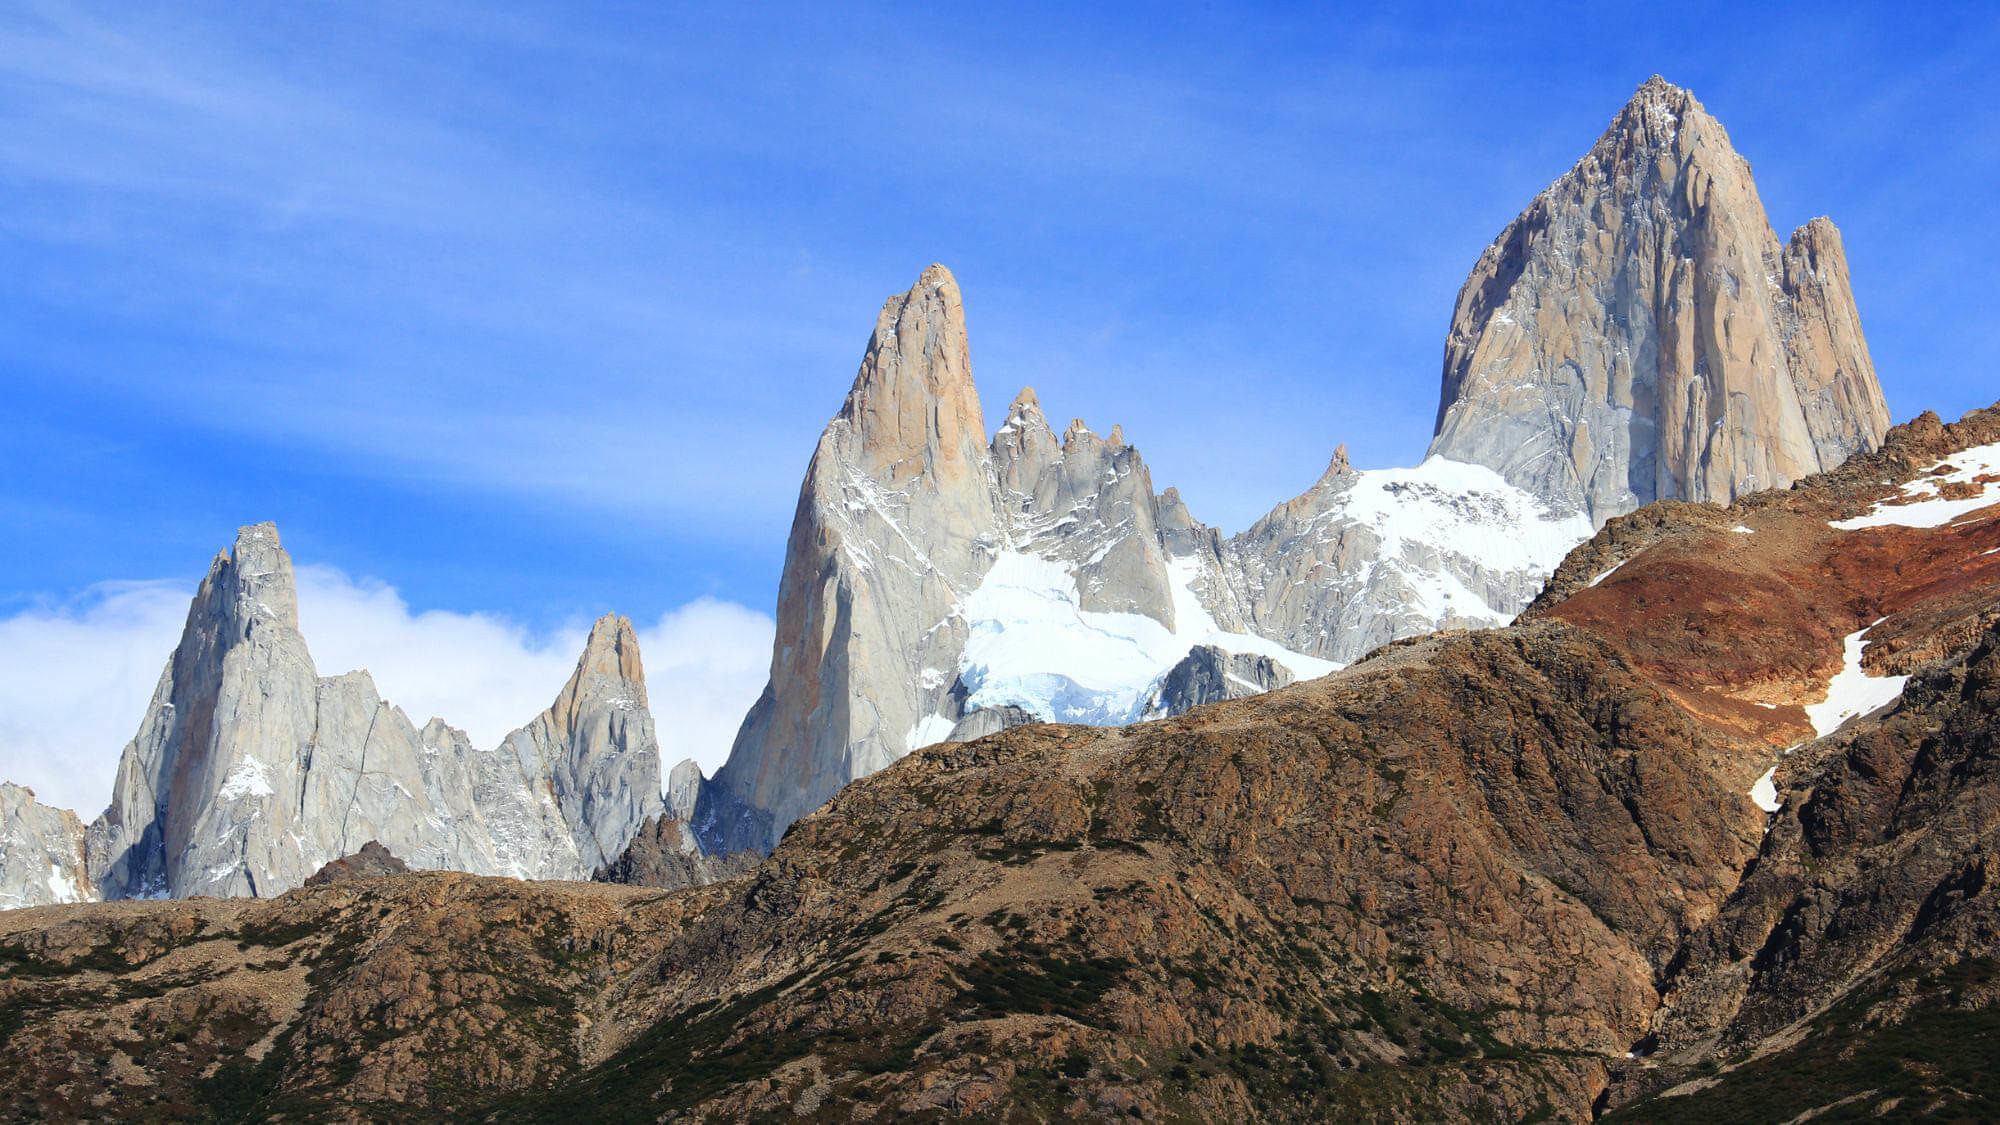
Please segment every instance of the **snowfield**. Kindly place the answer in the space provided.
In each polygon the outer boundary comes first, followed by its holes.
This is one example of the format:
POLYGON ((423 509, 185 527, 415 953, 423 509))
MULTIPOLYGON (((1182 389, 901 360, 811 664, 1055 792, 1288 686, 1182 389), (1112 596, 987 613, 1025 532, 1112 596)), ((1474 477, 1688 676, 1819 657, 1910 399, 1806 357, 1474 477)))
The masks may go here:
POLYGON ((1465 575, 1527 575, 1539 586, 1571 550, 1595 532, 1584 514, 1557 515, 1539 498, 1486 467, 1432 455, 1416 467, 1365 470, 1314 519, 1331 527, 1351 523, 1365 527, 1381 541, 1374 560, 1351 579, 1358 586, 1367 586, 1378 568, 1394 572, 1405 592, 1407 609, 1439 622, 1453 617, 1504 626, 1515 614, 1496 608, 1466 584, 1465 575))
POLYGON ((1595 533, 1586 515, 1555 516, 1540 499, 1486 467, 1432 455, 1416 467, 1366 470, 1333 511, 1373 529, 1382 540, 1382 558, 1396 557, 1408 546, 1439 548, 1464 555, 1495 571, 1527 570, 1551 573, 1573 547, 1595 533))
MULTIPOLYGON (((1002 551, 980 585, 959 607, 969 627, 958 673, 969 692, 968 711, 1011 705, 1026 709, 1045 721, 1111 725, 1140 720, 1163 675, 1199 644, 1212 644, 1227 651, 1268 655, 1304 680, 1336 671, 1341 665, 1294 652, 1263 638, 1221 631, 1190 588, 1201 564, 1192 558, 1170 560, 1177 629, 1171 630, 1145 614, 1084 611, 1071 564, 1010 550, 1002 551)), ((932 715, 910 733, 915 746, 948 734, 951 722, 932 715)))
POLYGON ((1924 475, 1904 485, 1901 501, 1876 503, 1865 515, 1828 523, 1837 530, 1854 530, 1893 526, 1928 528, 1943 526, 1967 514, 2000 502, 2000 481, 1988 481, 1982 485, 1977 495, 1963 499, 1943 499, 1940 486, 1945 483, 1971 484, 1980 476, 2000 476, 2000 442, 1968 449, 1936 463, 1927 472, 1948 468, 1950 472, 1935 476, 1924 475))

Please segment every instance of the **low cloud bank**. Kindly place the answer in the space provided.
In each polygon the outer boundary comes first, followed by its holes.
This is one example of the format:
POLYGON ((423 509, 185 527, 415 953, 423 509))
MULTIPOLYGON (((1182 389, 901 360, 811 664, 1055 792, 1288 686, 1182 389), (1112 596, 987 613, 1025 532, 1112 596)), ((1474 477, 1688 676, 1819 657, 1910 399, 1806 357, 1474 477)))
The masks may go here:
MULTIPOLYGON (((43 802, 73 809, 88 820, 104 807, 122 747, 132 736, 180 634, 194 586, 188 582, 119 582, 99 583, 69 601, 40 603, 0 620, 0 778, 32 787, 43 802)), ((384 698, 401 707, 419 725, 434 714, 467 731, 476 746, 489 747, 551 703, 574 668, 587 634, 588 622, 538 633, 500 614, 412 610, 392 585, 321 566, 298 567, 300 625, 321 676, 366 667, 384 698)), ((725 758, 738 725, 764 685, 774 629, 771 617, 731 602, 701 597, 646 623, 636 622, 665 768, 691 756, 710 774, 725 758)))

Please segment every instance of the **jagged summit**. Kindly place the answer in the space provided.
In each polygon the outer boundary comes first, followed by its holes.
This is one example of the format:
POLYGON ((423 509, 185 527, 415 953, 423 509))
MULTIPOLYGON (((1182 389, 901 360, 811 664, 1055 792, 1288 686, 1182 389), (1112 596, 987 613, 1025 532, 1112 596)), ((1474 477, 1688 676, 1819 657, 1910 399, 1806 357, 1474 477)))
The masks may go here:
POLYGON ((977 411, 958 287, 939 266, 885 306, 850 398, 823 435, 799 503, 784 573, 770 686, 746 722, 700 822, 705 840, 722 849, 771 846, 784 826, 846 783, 929 741, 975 735, 1026 716, 1084 722, 1124 722, 1158 676, 1203 644, 1215 650, 1190 682, 1236 683, 1221 656, 1243 652, 1324 669, 1416 632, 1504 624, 1532 598, 1568 550, 1608 517, 1661 497, 1719 500, 1800 478, 1877 444, 1888 419, 1855 314, 1837 230, 1817 219, 1781 245, 1770 229, 1746 162, 1694 96, 1656 75, 1641 85, 1579 162, 1539 196, 1482 256, 1459 296, 1446 348, 1436 435, 1424 463, 1411 469, 1356 470, 1338 447, 1318 481, 1229 539, 1198 522, 1176 490, 1155 493, 1149 469, 1120 426, 1101 437, 1078 418, 1057 434, 1032 387, 1020 390, 988 443, 973 442, 977 411))
POLYGON ((1322 475, 1322 479, 1344 475, 1355 471, 1349 460, 1347 448, 1344 443, 1337 444, 1326 469, 1322 475))
POLYGON ((577 877, 593 872, 622 853, 644 822, 663 812, 658 742, 648 704, 638 642, 630 622, 622 616, 607 615, 596 621, 575 670, 550 709, 503 741, 501 752, 520 762, 525 777, 546 777, 558 816, 542 821, 568 828, 568 839, 555 841, 555 854, 574 858, 577 877))
POLYGON ((209 578, 214 588, 232 600, 235 619, 245 626, 257 617, 266 617, 287 628, 297 628, 296 582, 289 554, 283 549, 276 524, 268 521, 240 527, 231 548, 213 559, 209 578))
POLYGON ((659 760, 635 633, 626 618, 608 616, 598 622, 574 673, 552 707, 491 751, 481 751, 440 718, 417 730, 402 710, 383 698, 366 670, 321 678, 299 631, 294 567, 273 523, 241 527, 230 550, 217 555, 191 604, 185 628, 134 738, 122 754, 107 810, 86 828, 72 814, 38 805, 25 790, 0 790, 10 829, 0 829, 0 906, 87 897, 270 896, 298 886, 324 864, 373 839, 418 866, 542 878, 581 878, 623 851, 642 823, 663 813, 659 760))
POLYGON ((852 429, 852 448, 844 450, 845 460, 886 476, 888 483, 900 483, 926 473, 953 480, 975 469, 985 442, 984 424, 971 373, 962 300, 956 280, 943 265, 928 266, 911 289, 884 302, 854 383, 838 417, 852 429))
POLYGON ((1433 454, 1492 467, 1508 481, 1597 523, 1656 499, 1730 500, 1747 492, 1788 483, 1878 445, 1889 418, 1859 326, 1838 233, 1823 219, 1806 224, 1783 246, 1772 231, 1746 161, 1734 150, 1725 130, 1690 93, 1655 76, 1640 87, 1581 161, 1536 198, 1482 255, 1459 295, 1446 345, 1433 454))
POLYGON ((1199 522, 1176 490, 1155 491, 1150 468, 1119 425, 1100 436, 1079 419, 1055 433, 1033 388, 1023 387, 989 437, 973 378, 962 293, 950 271, 935 263, 882 306, 851 384, 806 466, 781 577, 769 682, 712 782, 684 763, 661 798, 659 753, 635 633, 623 617, 601 618, 555 703, 489 753, 436 719, 418 732, 365 673, 319 678, 299 634, 291 565, 271 524, 248 525, 212 568, 138 736, 125 752, 111 809, 92 828, 84 880, 112 894, 272 893, 373 837, 416 865, 566 878, 618 866, 637 833, 659 847, 692 848, 685 821, 712 855, 771 848, 786 827, 849 783, 922 746, 1034 721, 1117 724, 1321 674, 1393 640, 1438 629, 1502 625, 1529 602, 1567 551, 1608 517, 1659 497, 1723 500, 1828 467, 1878 442, 1887 418, 1855 313, 1839 231, 1817 218, 1780 244, 1728 135, 1691 94, 1656 77, 1642 85, 1580 161, 1534 200, 1480 258, 1455 307, 1431 452, 1416 468, 1356 470, 1338 446, 1314 485, 1231 538, 1199 522))
POLYGON ((572 709, 593 690, 602 692, 606 687, 636 705, 643 705, 646 701, 643 665, 636 634, 630 620, 622 615, 606 614, 594 623, 577 666, 558 700, 557 708, 572 709))

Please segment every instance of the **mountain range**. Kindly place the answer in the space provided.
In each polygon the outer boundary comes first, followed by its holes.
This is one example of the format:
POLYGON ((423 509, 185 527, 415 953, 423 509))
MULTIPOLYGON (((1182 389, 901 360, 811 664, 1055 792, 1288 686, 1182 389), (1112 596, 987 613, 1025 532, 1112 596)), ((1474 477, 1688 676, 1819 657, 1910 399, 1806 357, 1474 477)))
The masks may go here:
POLYGON ((1487 248, 1460 293, 1447 337, 1436 437, 1416 468, 1356 471, 1338 446, 1320 480, 1235 536, 1199 523, 1173 488, 1157 491, 1138 449, 1116 425, 1101 436, 1076 419, 1058 435, 1027 388, 989 435, 972 374, 963 298, 952 273, 936 264, 882 308, 853 384, 808 464, 782 570, 770 679, 713 779, 683 762, 668 793, 636 639, 622 617, 598 621, 574 674, 551 707, 494 748, 478 748, 440 718, 419 727, 376 691, 365 670, 321 679, 299 634, 290 562, 271 524, 247 526, 211 567, 137 734, 124 751, 108 810, 87 825, 9 785, 0 842, 0 905, 162 896, 279 894, 371 838, 416 867, 547 879, 646 869, 696 883, 738 868, 737 853, 767 854, 792 824, 841 790, 921 747, 1036 722, 1124 725, 1323 676, 1391 641, 1443 629, 1502 626, 1534 598, 1565 555, 1611 518, 1658 500, 1726 501, 1819 472, 1880 444, 1888 416, 1861 333, 1838 231, 1816 218, 1781 245, 1723 128, 1686 92, 1655 78, 1642 85, 1587 154, 1487 248))
POLYGON ((992 432, 981 413, 958 281, 936 264, 882 308, 849 393, 811 455, 786 551, 769 683, 714 778, 685 761, 668 772, 630 624, 604 617, 552 706, 490 749, 434 718, 419 728, 360 672, 321 678, 299 633, 290 560, 270 524, 245 526, 204 579, 102 816, 86 821, 0 784, 0 906, 0 1055, 1 1119, 556 1120, 1984 1120, 2000 1114, 2000 907, 1991 875, 2000 847, 2000 408, 1888 426, 1835 227, 1816 218, 1780 242, 1726 133, 1688 93, 1655 78, 1479 258, 1452 311, 1433 443, 1415 468, 1356 470, 1337 446, 1321 479, 1237 535, 1201 524, 1119 428, 1055 427, 1025 388, 992 432))
POLYGON ((683 890, 395 870, 363 854, 307 889, 280 896, 89 904, 0 912, 0 1078, 12 1091, 0 1119, 68 1119, 113 1113, 199 1119, 732 1120, 758 1119, 1279 1120, 1982 1120, 2000 1110, 1991 1046, 2000 1035, 2000 905, 1990 875, 2000 840, 2000 408, 1947 425, 1926 414, 1836 470, 1723 506, 1665 500, 1613 519, 1571 554, 1515 624, 1399 640, 1328 676, 1134 725, 1033 724, 923 749, 839 791, 745 875, 683 890))

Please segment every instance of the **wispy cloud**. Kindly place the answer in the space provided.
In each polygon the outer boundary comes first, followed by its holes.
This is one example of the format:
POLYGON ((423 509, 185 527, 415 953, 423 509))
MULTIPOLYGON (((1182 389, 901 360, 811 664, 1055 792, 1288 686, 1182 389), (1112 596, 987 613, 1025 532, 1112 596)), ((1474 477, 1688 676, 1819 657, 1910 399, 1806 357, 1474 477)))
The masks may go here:
MULTIPOLYGON (((132 737, 183 626, 192 590, 186 582, 103 582, 71 600, 37 605, 0 620, 0 778, 27 785, 46 803, 77 809, 87 820, 105 805, 121 747, 132 737)), ((477 746, 489 747, 549 705, 573 670, 586 636, 586 623, 538 633, 500 614, 412 611, 394 587, 321 566, 298 567, 301 628, 321 675, 366 667, 383 696, 421 723, 434 714, 465 730, 477 746)), ((732 603, 703 597, 637 626, 665 767, 692 756, 710 774, 725 758, 738 723, 764 685, 773 631, 771 618, 732 603)))
MULTIPOLYGON (((1336 441, 1366 465, 1414 462, 1428 437, 1452 295, 1488 239, 1588 144, 1632 87, 1655 69, 1694 87, 1731 126, 1784 226, 1826 210, 1846 229, 1869 336, 1897 412, 1973 405, 1994 327, 1968 277, 1996 255, 1990 13, 1915 20, 1887 9, 1839 14, 1756 6, 1708 13, 1713 34, 1692 45, 1671 26, 1620 10, 1337 13, 1277 7, 986 6, 908 13, 853 5, 294 4, 269 12, 197 2, 159 7, 32 4, 0 12, 0 308, 0 358, 21 409, 149 439, 139 475, 203 504, 218 523, 297 514, 337 525, 356 570, 416 577, 354 511, 416 499, 498 557, 529 527, 601 553, 685 536, 710 553, 777 550, 812 439, 840 402, 880 300, 940 259, 965 283, 975 365, 992 408, 1033 383, 1053 410, 1124 423, 1155 469, 1204 518, 1235 529, 1315 478, 1336 441), (533 508, 513 524, 483 513, 533 508), (204 477, 192 464, 246 467, 204 477)), ((50 445, 0 442, 0 470, 89 516, 133 490, 88 462, 58 481, 36 468, 65 456, 50 445)), ((75 588, 103 571, 0 563, 13 588, 75 588)), ((672 605, 702 586, 666 566, 629 604, 672 605)), ((169 516, 118 513, 125 547, 165 538, 169 516)), ((769 595, 763 574, 725 593, 749 602, 769 595)))

